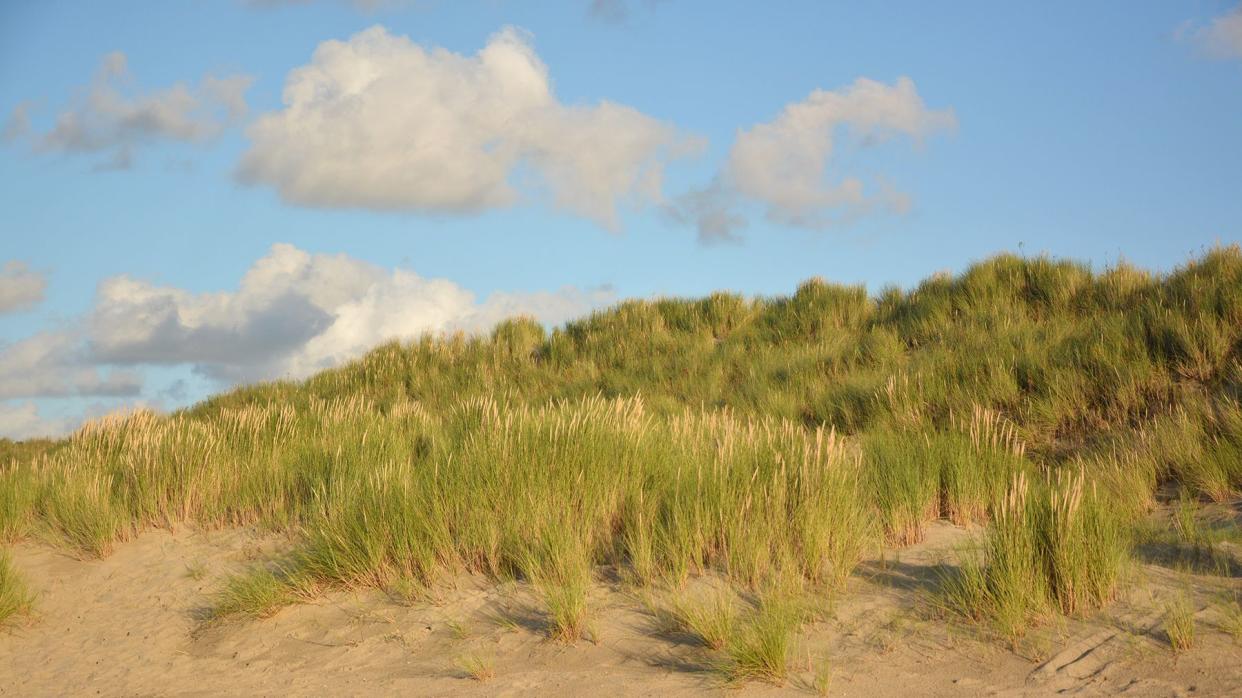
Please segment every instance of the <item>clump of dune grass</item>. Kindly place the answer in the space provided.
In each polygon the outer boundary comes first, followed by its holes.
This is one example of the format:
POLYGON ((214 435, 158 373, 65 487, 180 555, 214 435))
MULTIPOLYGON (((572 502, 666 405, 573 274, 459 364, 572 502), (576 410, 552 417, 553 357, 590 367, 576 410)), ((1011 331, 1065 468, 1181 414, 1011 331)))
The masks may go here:
POLYGON ((78 473, 71 467, 52 478, 45 486, 40 502, 41 513, 54 530, 72 547, 92 557, 103 557, 110 553, 115 543, 128 537, 132 524, 121 503, 117 501, 115 476, 107 473, 96 472, 78 473))
POLYGON ((960 525, 988 522, 991 505, 1003 495, 1010 480, 1017 473, 1033 469, 1025 455, 1025 444, 1018 438, 1014 425, 996 412, 974 405, 969 419, 950 416, 949 427, 942 429, 891 430, 887 428, 866 433, 861 443, 867 462, 864 472, 867 489, 876 509, 888 543, 898 547, 922 541, 926 524, 941 515, 960 525))
POLYGON ((1124 524, 1094 483, 1087 482, 1084 472, 1059 471, 1048 488, 1047 528, 1043 530, 1050 595, 1061 612, 1068 615, 1100 608, 1114 597, 1130 555, 1130 542, 1124 524))
POLYGON ((477 653, 468 653, 458 658, 456 662, 458 667, 470 678, 481 683, 486 683, 495 677, 495 663, 493 658, 477 653))
POLYGON ((34 598, 28 587, 14 566, 10 555, 6 550, 0 549, 0 627, 12 621, 15 617, 29 612, 32 607, 34 598))
POLYGON ((32 523, 34 506, 39 497, 38 484, 35 474, 30 465, 15 465, 8 468, 0 468, 0 544, 10 543, 26 535, 29 531, 32 523))
POLYGON ((548 614, 548 631, 551 638, 564 643, 571 644, 587 636, 589 631, 589 610, 587 600, 589 586, 584 579, 574 579, 555 583, 539 582, 539 589, 548 614))
POLYGON ((185 566, 186 576, 195 581, 201 581, 207 576, 208 570, 207 564, 199 559, 190 563, 185 566))
POLYGON ((539 592, 547 613, 549 636, 554 640, 571 644, 587 635, 590 609, 588 602, 593 567, 588 548, 568 527, 554 527, 544 532, 530 549, 523 563, 523 571, 539 592))
POLYGON ((780 685, 785 681, 789 672, 796 634, 803 620, 803 608, 794 598, 782 592, 761 597, 755 609, 736 625, 732 637, 725 646, 725 658, 720 666, 730 681, 761 680, 780 685))
POLYGON ((822 657, 815 667, 815 672, 811 684, 811 686, 817 695, 826 696, 830 694, 833 677, 834 676, 832 664, 827 657, 822 657))
POLYGON ((926 455, 927 447, 917 435, 888 431, 869 433, 862 445, 868 461, 865 470, 869 493, 877 508, 887 541, 894 545, 909 545, 923 540, 925 524, 938 516, 940 475, 935 466, 935 462, 926 455))
POLYGON ((1026 444, 1018 435, 1016 425, 998 412, 975 404, 968 418, 953 419, 953 429, 926 438, 928 458, 937 462, 939 472, 941 513, 956 525, 988 522, 991 505, 998 500, 1015 474, 1031 469, 1026 457, 1026 444))
POLYGON ((996 507, 991 526, 984 536, 980 551, 967 551, 962 554, 958 571, 942 580, 941 592, 945 606, 969 619, 991 622, 1002 636, 1012 641, 1021 636, 1029 625, 1049 608, 1047 567, 1041 557, 1037 512, 1030 504, 1029 482, 1020 475, 1015 480, 1008 494, 996 507))
POLYGON ((450 619, 445 622, 446 627, 450 632, 454 639, 461 640, 466 639, 469 635, 469 631, 465 623, 459 620, 454 619, 450 619))
POLYGON ((738 601, 730 590, 724 587, 717 587, 701 595, 693 596, 684 593, 674 599, 669 608, 662 611, 671 630, 689 635, 711 650, 723 650, 734 635, 740 613, 738 601))
POLYGON ((1242 643, 1242 599, 1227 597, 1220 602, 1219 611, 1222 618, 1221 626, 1224 631, 1231 636, 1235 644, 1242 643))
POLYGON ((997 504, 991 526, 984 535, 980 552, 963 554, 959 570, 944 577, 941 594, 944 605, 962 616, 992 623, 1001 635, 1013 642, 1053 610, 1070 616, 1099 608, 1114 598, 1129 556, 1129 545, 1123 524, 1099 492, 1087 485, 1084 474, 1061 471, 1047 481, 1034 484, 1023 474, 1016 476, 1005 498, 997 504))
POLYGON ((310 600, 319 595, 315 583, 301 570, 291 566, 274 568, 260 567, 226 578, 221 589, 215 596, 215 602, 209 612, 209 620, 218 621, 233 617, 267 618, 289 605, 310 600))
POLYGON ((1194 647, 1196 632, 1195 609, 1189 598, 1184 595, 1180 595, 1165 606, 1164 629, 1166 637, 1174 653, 1182 653, 1194 647))
POLYGON ((1196 553, 1212 546, 1212 542, 1204 530, 1200 518, 1200 508, 1198 503, 1188 490, 1183 490, 1173 508, 1172 517, 1174 528, 1180 541, 1192 547, 1196 553))

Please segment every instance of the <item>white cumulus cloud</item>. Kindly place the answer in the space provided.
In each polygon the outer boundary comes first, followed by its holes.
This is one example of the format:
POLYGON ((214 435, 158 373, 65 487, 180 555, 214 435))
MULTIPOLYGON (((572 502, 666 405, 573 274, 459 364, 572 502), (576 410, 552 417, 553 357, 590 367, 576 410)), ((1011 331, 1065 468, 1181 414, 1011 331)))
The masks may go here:
POLYGON ((875 211, 904 212, 909 206, 909 198, 881 177, 868 182, 854 173, 842 172, 835 157, 844 144, 861 151, 903 135, 918 143, 931 133, 956 127, 953 110, 929 110, 910 78, 901 78, 891 85, 861 77, 843 90, 814 90, 805 100, 787 105, 774 120, 739 131, 720 175, 710 187, 684 195, 668 208, 676 220, 696 219, 701 240, 729 239, 746 220, 732 209, 740 203, 751 202, 762 206, 769 221, 798 227, 823 228, 875 211))
POLYGON ((495 293, 482 300, 450 280, 426 278, 406 269, 388 270, 345 255, 312 254, 287 244, 277 244, 247 272, 236 291, 198 294, 122 276, 103 282, 90 321, 90 345, 95 361, 117 364, 193 364, 202 373, 227 383, 281 377, 301 377, 359 356, 383 341, 457 330, 476 332, 489 330, 497 321, 513 315, 530 315, 547 324, 558 324, 613 300, 612 292, 567 288, 554 292, 524 293, 495 293))
POLYGON ((31 270, 21 261, 9 261, 0 268, 0 314, 28 310, 43 300, 47 279, 41 274, 31 270))
POLYGON ((186 398, 184 379, 153 395, 143 395, 144 371, 154 366, 187 367, 221 385, 277 378, 300 378, 358 357, 383 342, 461 331, 472 335, 489 331, 500 321, 520 314, 549 325, 561 324, 616 300, 611 289, 582 290, 572 287, 536 292, 495 292, 481 298, 450 280, 424 277, 407 269, 386 269, 344 254, 313 254, 287 244, 276 244, 248 270, 235 290, 196 293, 127 276, 108 277, 99 285, 93 308, 73 328, 46 330, 12 343, 0 343, 0 436, 19 438, 67 433, 85 418, 124 406, 161 407, 165 398, 179 402, 186 398), (80 399, 95 397, 100 401, 76 413, 53 419, 42 417, 34 400, 80 399))
POLYGON ((238 167, 242 181, 273 186, 286 201, 307 206, 464 213, 511 205, 525 192, 546 188, 557 206, 614 230, 619 228, 618 206, 660 202, 664 162, 699 145, 669 125, 627 106, 605 101, 592 105, 565 105, 554 94, 548 71, 524 35, 511 27, 498 33, 474 56, 425 48, 376 25, 344 41, 326 41, 317 48, 310 63, 290 72, 283 90, 283 109, 260 116, 247 130, 252 145, 238 167))
POLYGON ((51 129, 41 134, 31 133, 27 104, 20 105, 11 118, 6 134, 13 138, 30 133, 37 151, 104 155, 100 167, 110 169, 129 167, 136 148, 156 142, 205 142, 217 136, 226 128, 238 122, 246 113, 245 93, 253 79, 247 76, 205 77, 195 86, 179 83, 146 93, 135 91, 125 54, 116 51, 105 56, 92 82, 67 108, 59 113, 51 129))

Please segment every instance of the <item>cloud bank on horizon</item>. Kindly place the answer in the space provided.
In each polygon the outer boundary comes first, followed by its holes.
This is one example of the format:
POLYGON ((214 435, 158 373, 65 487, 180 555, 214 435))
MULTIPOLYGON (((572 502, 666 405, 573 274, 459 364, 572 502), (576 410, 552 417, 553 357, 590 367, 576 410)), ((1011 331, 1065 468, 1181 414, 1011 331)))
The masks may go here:
MULTIPOLYGON (((456 332, 485 333, 503 318, 529 316, 546 325, 558 325, 617 300, 611 289, 563 288, 551 291, 493 293, 482 299, 450 280, 424 277, 407 269, 386 269, 343 254, 313 254, 284 243, 275 245, 244 274, 236 290, 195 293, 122 275, 103 280, 90 311, 69 329, 44 331, 0 348, 0 400, 58 397, 137 397, 143 389, 142 368, 185 365, 220 388, 246 382, 282 378, 299 379, 358 357, 383 342, 456 332)), ((0 436, 27 437, 46 431, 59 434, 73 423, 34 421, 31 402, 0 411, 0 436)))
POLYGON ((237 290, 197 294, 120 275, 102 282, 88 322, 90 354, 95 361, 118 365, 163 364, 194 364, 195 370, 225 385, 274 378, 301 378, 357 357, 384 341, 457 331, 483 333, 508 316, 525 315, 555 326, 614 300, 610 291, 564 288, 557 291, 494 293, 481 300, 472 293, 447 279, 428 279, 406 269, 387 270, 347 255, 312 254, 284 243, 275 245, 245 273, 237 290))
POLYGON ((874 211, 907 212, 911 197, 895 190, 885 179, 872 184, 872 192, 860 178, 846 173, 834 182, 826 179, 834 153, 843 140, 858 147, 873 147, 902 134, 919 142, 932 133, 957 127, 953 110, 928 110, 912 80, 904 76, 891 85, 864 78, 839 91, 816 89, 805 100, 785 106, 776 119, 739 132, 723 169, 707 188, 688 192, 667 209, 678 222, 693 222, 703 242, 736 239, 736 231, 746 225, 746 217, 736 210, 745 201, 761 204, 769 221, 795 227, 823 229, 874 211))

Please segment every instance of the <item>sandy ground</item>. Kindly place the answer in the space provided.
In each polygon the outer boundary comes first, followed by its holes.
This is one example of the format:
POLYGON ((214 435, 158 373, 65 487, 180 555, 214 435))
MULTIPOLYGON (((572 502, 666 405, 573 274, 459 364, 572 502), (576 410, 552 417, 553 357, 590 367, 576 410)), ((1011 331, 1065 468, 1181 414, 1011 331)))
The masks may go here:
POLYGON ((811 694, 817 667, 831 666, 831 696, 1119 694, 1141 696, 1242 695, 1242 649, 1220 627, 1219 594, 1242 589, 1238 577, 1197 575, 1152 564, 1140 565, 1124 599, 1096 617, 1041 628, 1013 649, 982 637, 976 630, 929 615, 925 596, 935 578, 934 565, 968 534, 947 524, 937 524, 924 543, 864 564, 828 619, 810 626, 800 638, 796 672, 784 686, 722 684, 705 649, 660 633, 654 618, 618 585, 602 581, 594 602, 596 641, 567 646, 546 640, 533 600, 521 585, 496 585, 464 578, 434 603, 403 606, 378 593, 335 593, 316 603, 285 609, 268 619, 203 627, 200 619, 222 577, 275 553, 281 543, 250 532, 151 531, 120 547, 106 560, 82 561, 48 546, 21 543, 14 551, 16 563, 38 593, 34 616, 0 633, 0 696, 98 695, 113 696, 194 695, 568 695, 811 694), (1162 635, 1160 611, 1169 595, 1191 589, 1199 628, 1197 647, 1175 658, 1162 635), (486 682, 474 681, 461 666, 461 658, 474 656, 494 665, 495 677, 486 682))

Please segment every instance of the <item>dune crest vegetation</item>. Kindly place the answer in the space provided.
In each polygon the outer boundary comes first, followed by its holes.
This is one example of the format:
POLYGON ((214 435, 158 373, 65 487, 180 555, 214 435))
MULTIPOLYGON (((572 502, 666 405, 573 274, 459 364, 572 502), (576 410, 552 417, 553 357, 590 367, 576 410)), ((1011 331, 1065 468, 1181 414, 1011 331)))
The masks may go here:
MULTIPOLYGON (((787 636, 805 616, 796 598, 835 593, 869 551, 919 542, 929 520, 986 525, 978 552, 947 585, 947 605, 1015 637, 1047 615, 1084 613, 1113 599, 1130 552, 1131 530, 1164 484, 1177 484, 1191 497, 1226 501, 1242 488, 1242 254, 1236 246, 1215 249, 1164 276, 1120 264, 1098 273, 1075 262, 1003 255, 973 265, 958 276, 934 276, 908 292, 806 281, 789 297, 754 299, 720 293, 696 300, 629 301, 550 332, 527 318, 505 321, 486 337, 451 336, 382 345, 360 359, 305 380, 245 386, 165 417, 148 412, 96 420, 63 441, 0 445, 0 542, 40 536, 88 556, 103 556, 141 529, 190 522, 203 526, 257 525, 291 533, 295 542, 287 557, 232 580, 222 592, 217 615, 265 615, 331 588, 374 587, 415 595, 462 570, 529 582, 545 604, 549 636, 572 642, 589 632, 591 586, 600 566, 612 566, 634 584, 682 588, 694 575, 717 574, 750 599, 709 633, 735 676, 781 679, 788 656, 787 636)), ((6 570, 0 585, 21 583, 6 570)))

